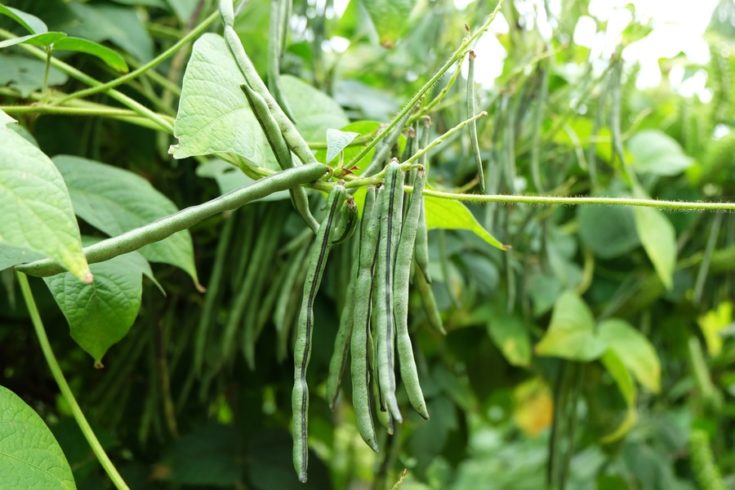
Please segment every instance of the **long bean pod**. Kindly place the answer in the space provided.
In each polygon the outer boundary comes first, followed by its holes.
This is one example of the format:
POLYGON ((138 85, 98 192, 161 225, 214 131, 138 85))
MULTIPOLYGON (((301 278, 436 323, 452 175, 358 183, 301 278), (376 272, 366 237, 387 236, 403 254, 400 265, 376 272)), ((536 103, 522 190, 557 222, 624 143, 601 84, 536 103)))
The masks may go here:
POLYGON ((410 201, 401 232, 396 256, 394 290, 394 315, 396 328, 397 348, 401 376, 410 402, 414 409, 425 419, 429 417, 419 380, 408 329, 408 314, 409 286, 415 238, 420 216, 420 211, 423 207, 424 170, 420 169, 416 176, 410 201))
POLYGON ((350 340, 354 326, 354 309, 356 300, 355 293, 359 268, 360 243, 362 238, 362 233, 353 240, 353 252, 351 256, 351 262, 349 277, 344 304, 342 308, 338 330, 335 337, 333 353, 330 361, 327 382, 327 399, 332 410, 334 410, 350 346, 350 340))
POLYGON ((357 278, 354 291, 353 327, 350 340, 352 393, 352 401, 355 412, 358 430, 364 441, 374 450, 378 450, 372 415, 371 373, 370 350, 371 345, 370 326, 373 274, 377 242, 380 229, 379 205, 376 201, 376 195, 375 188, 369 187, 366 197, 361 227, 357 278))
POLYGON ((301 135, 294 124, 284 112, 270 93, 258 73, 247 54, 237 34, 231 25, 225 25, 224 32, 224 38, 237 65, 246 81, 265 101, 270 111, 277 123, 285 140, 297 156, 305 164, 318 163, 308 144, 301 135))
MULTIPOLYGON (((414 257, 417 267, 428 283, 432 283, 429 271, 428 232, 424 207, 422 206, 420 210, 420 214, 415 243, 414 257)), ((429 141, 431 122, 431 118, 427 117, 423 121, 423 130, 419 142, 419 148, 422 149, 428 145, 429 141)), ((427 176, 428 176, 428 155, 424 154, 421 160, 421 163, 427 176)))
POLYGON ((429 325, 440 334, 445 335, 446 331, 443 326, 442 320, 436 302, 431 285, 428 282, 423 274, 417 270, 414 274, 414 280, 420 296, 429 325))
POLYGON ((270 18, 269 25, 267 80, 267 86, 277 102, 287 116, 293 121, 293 118, 287 102, 282 93, 280 81, 280 63, 282 56, 282 52, 287 39, 288 25, 290 14, 287 4, 289 0, 271 0, 270 18))
MULTIPOLYGON (((476 112, 476 104, 475 87, 474 72, 476 53, 470 49, 468 56, 467 94, 467 118, 474 116, 476 112)), ((486 185, 482 159, 480 151, 476 120, 473 120, 469 126, 470 135, 472 148, 479 178, 481 189, 484 193, 486 185)))
MULTIPOLYGON (((242 84, 241 88, 245 94, 256 117, 261 127, 281 169, 285 170, 295 166, 289 149, 283 136, 264 99, 246 84, 242 84)), ((293 204, 296 209, 310 228, 315 232, 319 225, 313 216, 309 207, 308 196, 303 186, 295 186, 289 190, 293 204)))
POLYGON ((381 225, 378 249, 378 257, 376 279, 377 308, 375 317, 377 336, 378 378, 381 395, 388 409, 396 421, 401 422, 402 420, 395 393, 394 329, 393 312, 394 305, 393 290, 393 270, 402 217, 403 183, 403 175, 400 165, 394 160, 388 164, 385 184, 386 188, 383 193, 381 205, 381 225))
POLYGON ((308 458, 308 413, 309 397, 306 373, 310 357, 314 318, 313 313, 314 301, 320 285, 330 249, 330 233, 337 216, 337 212, 345 196, 345 188, 340 185, 335 185, 330 193, 327 206, 328 212, 321 224, 311 248, 309 252, 307 269, 294 347, 294 384, 292 392, 293 430, 294 439, 293 454, 294 466, 301 482, 306 482, 307 478, 308 458))

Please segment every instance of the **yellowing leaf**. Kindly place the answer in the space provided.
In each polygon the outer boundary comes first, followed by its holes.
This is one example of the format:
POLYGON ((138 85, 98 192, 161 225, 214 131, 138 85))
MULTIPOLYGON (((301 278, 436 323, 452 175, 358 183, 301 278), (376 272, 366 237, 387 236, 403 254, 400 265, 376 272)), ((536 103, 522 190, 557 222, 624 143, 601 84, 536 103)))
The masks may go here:
POLYGON ((721 302, 717 308, 709 311, 698 319, 698 323, 701 329, 706 342, 708 354, 713 357, 719 355, 722 349, 723 340, 720 333, 732 323, 732 303, 728 302, 721 302))
POLYGON ((425 212, 428 229, 462 229, 471 231, 491 245, 502 250, 506 250, 506 246, 501 243, 486 230, 482 227, 468 208, 462 203, 456 200, 439 198, 434 196, 425 195, 424 200, 425 212))
POLYGON ((551 426, 553 415, 553 402, 549 388, 539 377, 525 382, 515 388, 513 395, 514 405, 513 417, 515 422, 522 431, 526 434, 533 437, 537 436, 545 429, 551 426))

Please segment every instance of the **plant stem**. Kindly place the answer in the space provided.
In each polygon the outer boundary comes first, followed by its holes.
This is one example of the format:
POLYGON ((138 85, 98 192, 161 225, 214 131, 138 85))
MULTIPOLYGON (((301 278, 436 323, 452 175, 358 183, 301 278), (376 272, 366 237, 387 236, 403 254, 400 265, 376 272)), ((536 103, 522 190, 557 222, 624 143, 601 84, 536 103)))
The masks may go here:
MULTIPOLYGON (((51 104, 35 104, 33 105, 5 106, 0 106, 0 109, 10 115, 25 114, 47 114, 77 116, 96 116, 127 121, 134 124, 154 129, 159 129, 158 125, 132 111, 124 109, 99 107, 61 107, 51 104)), ((173 120, 169 116, 159 115, 163 118, 173 120)))
POLYGON ((424 155, 428 155, 429 152, 447 140, 451 138, 469 124, 473 123, 478 119, 486 116, 488 114, 483 111, 461 122, 440 136, 435 139, 425 147, 418 151, 402 164, 404 165, 411 164, 421 159, 424 155))
POLYGON ((57 104, 61 104, 75 98, 80 98, 106 91, 134 79, 152 69, 176 53, 182 47, 208 29, 209 27, 219 16, 218 12, 214 12, 205 19, 195 28, 166 50, 151 60, 130 73, 105 83, 72 93, 61 99, 57 104))
MULTIPOLYGON (((286 170, 257 181, 251 185, 236 190, 199 205, 189 207, 171 215, 84 248, 84 252, 89 263, 105 261, 122 254, 136 250, 145 245, 162 240, 175 233, 189 228, 207 218, 222 212, 236 209, 250 202, 267 196, 275 192, 285 190, 298 185, 303 185, 318 179, 327 171, 327 167, 321 164, 309 164, 286 170)), ((60 265, 49 259, 43 259, 15 268, 27 274, 37 276, 50 276, 65 271, 60 265)))
MULTIPOLYGON (((735 202, 676 201, 619 197, 578 197, 511 195, 497 194, 491 195, 469 194, 462 194, 426 189, 423 194, 444 199, 449 199, 467 202, 484 203, 522 204, 539 205, 600 205, 646 207, 674 211, 735 211, 735 202)), ((406 190, 411 191, 410 187, 406 186, 406 190)))
MULTIPOLYGON (((153 121, 164 131, 173 135, 173 124, 164 119, 158 114, 126 95, 114 89, 107 89, 108 95, 140 115, 153 121)), ((96 87, 103 85, 101 82, 66 63, 56 58, 50 57, 50 64, 70 76, 88 85, 96 87)), ((19 47, 23 49, 35 57, 42 60, 46 58, 46 52, 42 49, 26 44, 20 44, 19 47)), ((16 38, 13 34, 3 29, 0 29, 0 37, 7 39, 16 38)))
POLYGON ((362 159, 384 136, 388 134, 405 115, 409 113, 429 89, 430 90, 440 79, 456 62, 464 57, 465 53, 474 42, 487 30, 499 11, 504 1, 500 0, 491 14, 478 30, 464 40, 452 55, 432 77, 428 80, 391 121, 391 122, 382 129, 371 142, 356 155, 344 166, 349 169, 362 159))
POLYGON ((63 397, 70 408, 74 418, 96 457, 117 489, 130 489, 127 485, 105 452, 85 417, 74 396, 65 378, 51 347, 31 290, 26 275, 17 271, 18 283, 32 321, 33 326, 45 359, 63 397))

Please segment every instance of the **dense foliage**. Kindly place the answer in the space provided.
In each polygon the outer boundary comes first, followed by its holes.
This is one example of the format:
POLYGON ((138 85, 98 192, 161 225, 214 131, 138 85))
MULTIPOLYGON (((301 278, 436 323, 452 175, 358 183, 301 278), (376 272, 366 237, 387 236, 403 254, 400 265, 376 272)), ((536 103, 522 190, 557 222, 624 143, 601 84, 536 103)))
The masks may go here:
POLYGON ((624 29, 594 16, 585 0, 546 1, 352 0, 343 8, 329 0, 235 2, 203 0, 19 0, 0 3, 0 384, 0 488, 209 488, 716 489, 735 484, 735 349, 732 306, 735 283, 735 224, 725 212, 733 195, 735 140, 735 2, 721 0, 706 32, 711 61, 700 66, 683 56, 659 60, 664 81, 656 88, 636 88, 639 67, 625 59, 652 30, 629 4, 624 29), (359 274, 370 203, 383 179, 405 202, 406 223, 424 171, 423 216, 428 228, 428 262, 404 260, 395 291, 409 282, 408 329, 428 419, 423 418, 410 372, 396 366, 401 425, 379 408, 385 395, 376 379, 358 392, 347 366, 339 389, 330 373, 353 357, 334 339, 351 304, 362 301, 374 324, 382 306, 352 282, 359 274), (292 461, 292 441, 307 444, 292 428, 294 376, 307 384, 308 428, 309 481, 300 483, 292 461), (358 401, 375 396, 376 439, 365 438, 358 401), (303 310, 314 304, 310 362, 298 327, 303 310), (591 48, 574 43, 578 24, 592 22, 601 41, 591 48), (705 78, 705 89, 693 95, 681 87, 705 78), (344 200, 332 231, 324 225, 344 200), (485 78, 494 65, 501 70, 495 81, 485 78), (405 173, 407 192, 392 181, 405 173), (247 70, 248 58, 266 85, 247 70), (311 261, 322 251, 324 264, 311 261))

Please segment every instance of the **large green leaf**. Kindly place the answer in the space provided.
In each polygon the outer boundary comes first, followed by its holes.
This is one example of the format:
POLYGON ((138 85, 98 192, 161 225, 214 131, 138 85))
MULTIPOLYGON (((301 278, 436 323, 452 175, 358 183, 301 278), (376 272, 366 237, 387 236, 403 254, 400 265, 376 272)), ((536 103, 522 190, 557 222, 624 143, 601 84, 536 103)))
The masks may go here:
MULTIPOLYGON (((258 165, 279 169, 259 124, 252 112, 245 96, 240 87, 245 81, 222 37, 214 34, 205 34, 196 42, 184 76, 182 92, 174 130, 178 143, 170 148, 175 159, 200 155, 234 153, 258 165)), ((327 128, 342 128, 348 121, 338 104, 330 98, 304 82, 290 76, 282 76, 282 88, 298 128, 307 140, 325 141, 327 128)))
POLYGON ((105 262, 92 264, 91 268, 96 277, 92 285, 81 284, 66 273, 44 278, 47 285, 69 324, 72 338, 99 363, 109 347, 121 340, 125 336, 135 320, 140 309, 142 293, 142 265, 140 255, 135 253, 121 255, 105 262))
POLYGON ((628 150, 632 156, 631 163, 636 172, 667 176, 677 175, 693 164, 693 159, 685 155, 680 145, 672 138, 661 131, 648 129, 638 132, 627 143, 628 150))
POLYGON ((607 348, 618 356, 623 364, 644 387, 655 393, 660 392, 660 383, 661 369, 658 357, 654 348, 645 336, 625 321, 617 319, 610 319, 600 323, 598 330, 600 339, 606 344, 607 348))
MULTIPOLYGON (((245 80, 235 63, 223 38, 214 34, 205 34, 196 41, 184 75, 182 91, 175 123, 174 134, 179 143, 171 148, 174 158, 213 154, 234 153, 259 164, 266 160, 266 155, 271 153, 266 139, 240 87, 245 80)), ((277 165, 274 160, 271 167, 277 169, 277 165)))
MULTIPOLYGON (((160 193, 143 178, 128 171, 94 161, 72 156, 56 156, 53 160, 66 181, 76 213, 81 218, 96 228, 111 236, 145 225, 158 219, 177 212, 177 207, 166 197, 160 193)), ((170 264, 185 270, 197 283, 197 274, 194 261, 192 240, 188 231, 181 231, 161 241, 144 246, 139 252, 150 261, 170 264)))
POLYGON ((605 345, 598 337, 595 332, 595 323, 592 314, 586 304, 574 292, 568 291, 561 295, 554 306, 550 326, 535 348, 537 355, 551 356, 580 361, 591 361, 601 356, 605 350, 605 345))
POLYGON ((428 229, 454 229, 467 230, 471 231, 491 245, 502 250, 507 248, 482 227, 468 208, 461 202, 454 200, 425 195, 424 200, 426 220, 428 229))
POLYGON ((79 230, 67 189, 59 172, 48 157, 35 146, 4 124, 0 124, 0 207, 4 217, 0 221, 0 245, 23 249, 45 255, 55 260, 80 279, 90 283, 92 277, 82 248, 79 230))
POLYGON ((579 233, 583 243, 590 248, 595 255, 602 258, 613 258, 624 254, 636 248, 640 243, 632 210, 620 207, 584 206, 579 206, 577 213, 577 217, 579 224, 579 233))
POLYGON ((46 33, 34 34, 10 39, 0 42, 0 48, 4 48, 23 43, 46 47, 51 47, 56 51, 68 51, 79 52, 92 55, 98 58, 112 68, 120 72, 128 72, 128 66, 124 59, 119 53, 112 49, 93 41, 77 37, 69 36, 62 32, 44 32, 46 33))
POLYGON ((289 106, 297 127, 307 141, 326 141, 326 131, 330 128, 341 128, 350 123, 340 106, 331 98, 300 79, 287 75, 281 77, 282 89, 289 106))
POLYGON ((634 212, 636 228, 642 244, 653 265, 656 272, 666 288, 671 289, 673 285, 673 276, 676 263, 677 247, 674 227, 660 210, 651 208, 635 208, 634 212))
POLYGON ((75 489, 76 487, 72 473, 66 458, 54 436, 39 415, 19 397, 5 387, 0 386, 0 479, 3 488, 14 489, 75 489))
POLYGON ((362 0, 362 4, 368 12, 379 35, 381 44, 385 47, 393 47, 407 25, 407 21, 415 4, 415 0, 362 0))

